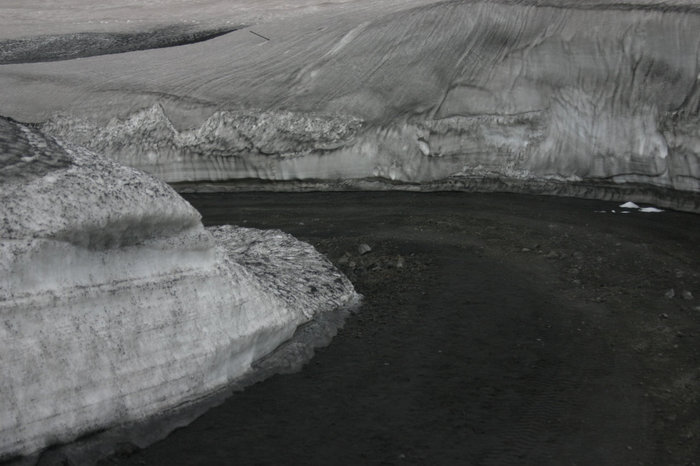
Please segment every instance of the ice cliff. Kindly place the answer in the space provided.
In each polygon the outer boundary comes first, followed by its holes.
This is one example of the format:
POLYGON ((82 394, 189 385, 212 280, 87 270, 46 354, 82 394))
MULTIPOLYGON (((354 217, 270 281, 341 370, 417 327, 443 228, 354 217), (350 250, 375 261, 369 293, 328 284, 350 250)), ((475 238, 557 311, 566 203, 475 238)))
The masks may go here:
POLYGON ((368 180, 423 189, 462 188, 489 180, 502 180, 516 190, 529 186, 594 185, 584 196, 604 196, 595 186, 642 186, 668 189, 691 200, 677 205, 694 211, 700 209, 693 197, 700 189, 700 8, 690 1, 609 2, 549 0, 330 2, 289 15, 256 17, 251 11, 265 11, 265 3, 234 2, 238 9, 216 8, 216 1, 209 0, 209 12, 219 11, 221 17, 201 19, 212 28, 227 23, 259 22, 211 40, 185 46, 47 63, 0 65, 0 95, 6 115, 43 124, 43 130, 148 171, 170 182, 231 181, 249 179, 361 186, 368 180))
POLYGON ((357 298, 350 282, 312 247, 278 231, 261 231, 230 226, 204 229, 198 212, 160 180, 44 134, 35 128, 0 117, 0 461, 22 455, 117 425, 134 422, 198 401, 251 371, 251 364, 291 337, 297 327, 321 314, 350 304, 357 298))

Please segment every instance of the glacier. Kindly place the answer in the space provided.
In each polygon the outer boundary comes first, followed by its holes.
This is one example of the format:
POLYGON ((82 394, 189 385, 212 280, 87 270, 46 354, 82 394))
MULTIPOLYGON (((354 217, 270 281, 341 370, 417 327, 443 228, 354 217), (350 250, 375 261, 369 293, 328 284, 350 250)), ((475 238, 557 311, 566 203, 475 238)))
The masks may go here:
POLYGON ((157 16, 152 9, 125 2, 108 15, 100 7, 77 9, 75 0, 63 0, 65 15, 53 21, 28 6, 3 16, 0 40, 35 41, 37 50, 46 50, 46 38, 88 32, 135 33, 191 21, 204 31, 235 25, 238 29, 210 40, 174 47, 86 57, 72 60, 0 65, 0 114, 40 125, 43 131, 190 189, 233 189, 272 182, 288 183, 284 189, 491 189, 635 200, 698 212, 700 164, 700 8, 690 0, 608 2, 556 0, 521 0, 300 2, 295 9, 285 2, 205 1, 198 11, 178 0, 169 0, 172 10, 157 16), (29 37, 26 25, 38 27, 29 37))
POLYGON ((353 306, 359 298, 349 281, 312 247, 281 232, 234 227, 204 228, 199 214, 165 182, 182 191, 266 189, 287 190, 333 189, 476 190, 548 194, 627 201, 700 213, 700 8, 694 0, 383 0, 297 0, 181 0, 88 2, 81 0, 4 0, 0 6, 0 409, 0 462, 106 429, 136 423, 201 402, 260 367, 275 365, 265 358, 318 317, 353 306))
POLYGON ((353 307, 359 298, 348 279, 311 246, 279 231, 266 231, 230 226, 203 228, 199 213, 170 187, 154 177, 45 134, 35 127, 0 117, 0 394, 0 461, 30 455, 46 447, 121 425, 130 425, 201 402, 251 373, 255 365, 292 337, 296 329, 327 313, 353 307))

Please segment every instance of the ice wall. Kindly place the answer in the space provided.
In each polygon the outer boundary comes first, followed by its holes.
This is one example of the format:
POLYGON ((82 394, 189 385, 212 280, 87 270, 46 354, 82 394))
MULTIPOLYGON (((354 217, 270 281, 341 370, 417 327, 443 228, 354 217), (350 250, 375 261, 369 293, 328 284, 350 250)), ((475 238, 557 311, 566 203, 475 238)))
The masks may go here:
POLYGON ((563 183, 639 184, 692 194, 700 191, 700 9, 690 1, 601 3, 590 1, 426 1, 420 2, 340 3, 287 18, 274 18, 209 41, 183 47, 45 64, 21 64, 0 66, 0 95, 10 116, 42 123, 45 131, 105 153, 116 159, 151 172, 168 181, 298 180, 332 184, 371 179, 430 187, 468 185, 471 179, 513 180, 517 186, 552 181, 563 183))
POLYGON ((0 117, 0 462, 119 424, 135 422, 202 399, 252 370, 250 365, 288 339, 299 325, 322 313, 350 305, 357 297, 350 282, 312 247, 278 231, 263 231, 233 227, 203 228, 198 212, 166 185, 155 178, 41 134, 39 130, 0 117))

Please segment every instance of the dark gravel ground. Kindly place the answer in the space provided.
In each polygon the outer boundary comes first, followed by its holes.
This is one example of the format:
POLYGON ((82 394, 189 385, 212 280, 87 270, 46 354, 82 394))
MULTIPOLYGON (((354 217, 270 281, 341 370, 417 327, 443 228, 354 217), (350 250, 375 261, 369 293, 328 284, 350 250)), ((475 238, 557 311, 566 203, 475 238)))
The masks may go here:
POLYGON ((298 373, 274 376, 239 393, 184 428, 144 450, 128 448, 102 462, 109 465, 234 464, 248 465, 277 464, 689 465, 700 460, 700 216, 675 212, 621 214, 617 204, 569 199, 498 194, 420 193, 364 193, 304 193, 193 194, 186 196, 210 225, 229 223, 262 228, 279 228, 313 244, 341 268, 366 298, 361 310, 349 318, 340 334, 298 373), (368 244, 372 251, 361 255, 358 246, 368 244))

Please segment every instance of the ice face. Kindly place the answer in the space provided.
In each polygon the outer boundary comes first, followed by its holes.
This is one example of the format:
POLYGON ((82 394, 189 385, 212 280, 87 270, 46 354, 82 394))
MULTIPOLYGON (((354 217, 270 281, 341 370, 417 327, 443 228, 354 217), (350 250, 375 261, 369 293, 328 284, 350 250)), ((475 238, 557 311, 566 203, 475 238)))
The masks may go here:
MULTIPOLYGON (((459 185, 459 180, 479 178, 542 181, 552 180, 638 183, 688 192, 700 191, 700 83, 698 75, 700 11, 693 2, 642 2, 611 4, 562 1, 544 2, 473 1, 463 2, 335 2, 314 9, 309 2, 286 18, 280 4, 236 3, 250 26, 205 42, 185 46, 49 63, 6 65, 0 77, 0 93, 10 116, 42 123, 44 130, 171 181, 272 180, 316 180, 320 182, 377 179, 395 183, 459 185)), ((236 15, 210 0, 199 17, 207 28, 236 20, 236 15)), ((161 19, 177 24, 186 8, 173 0, 173 13, 161 19)))
POLYGON ((358 298, 348 280, 310 246, 280 232, 226 227, 203 229, 198 212, 166 185, 153 177, 56 140, 31 127, 0 118, 0 321, 0 461, 122 423, 134 422, 200 400, 250 372, 251 364, 288 339, 299 325, 324 312, 350 305, 358 298))

